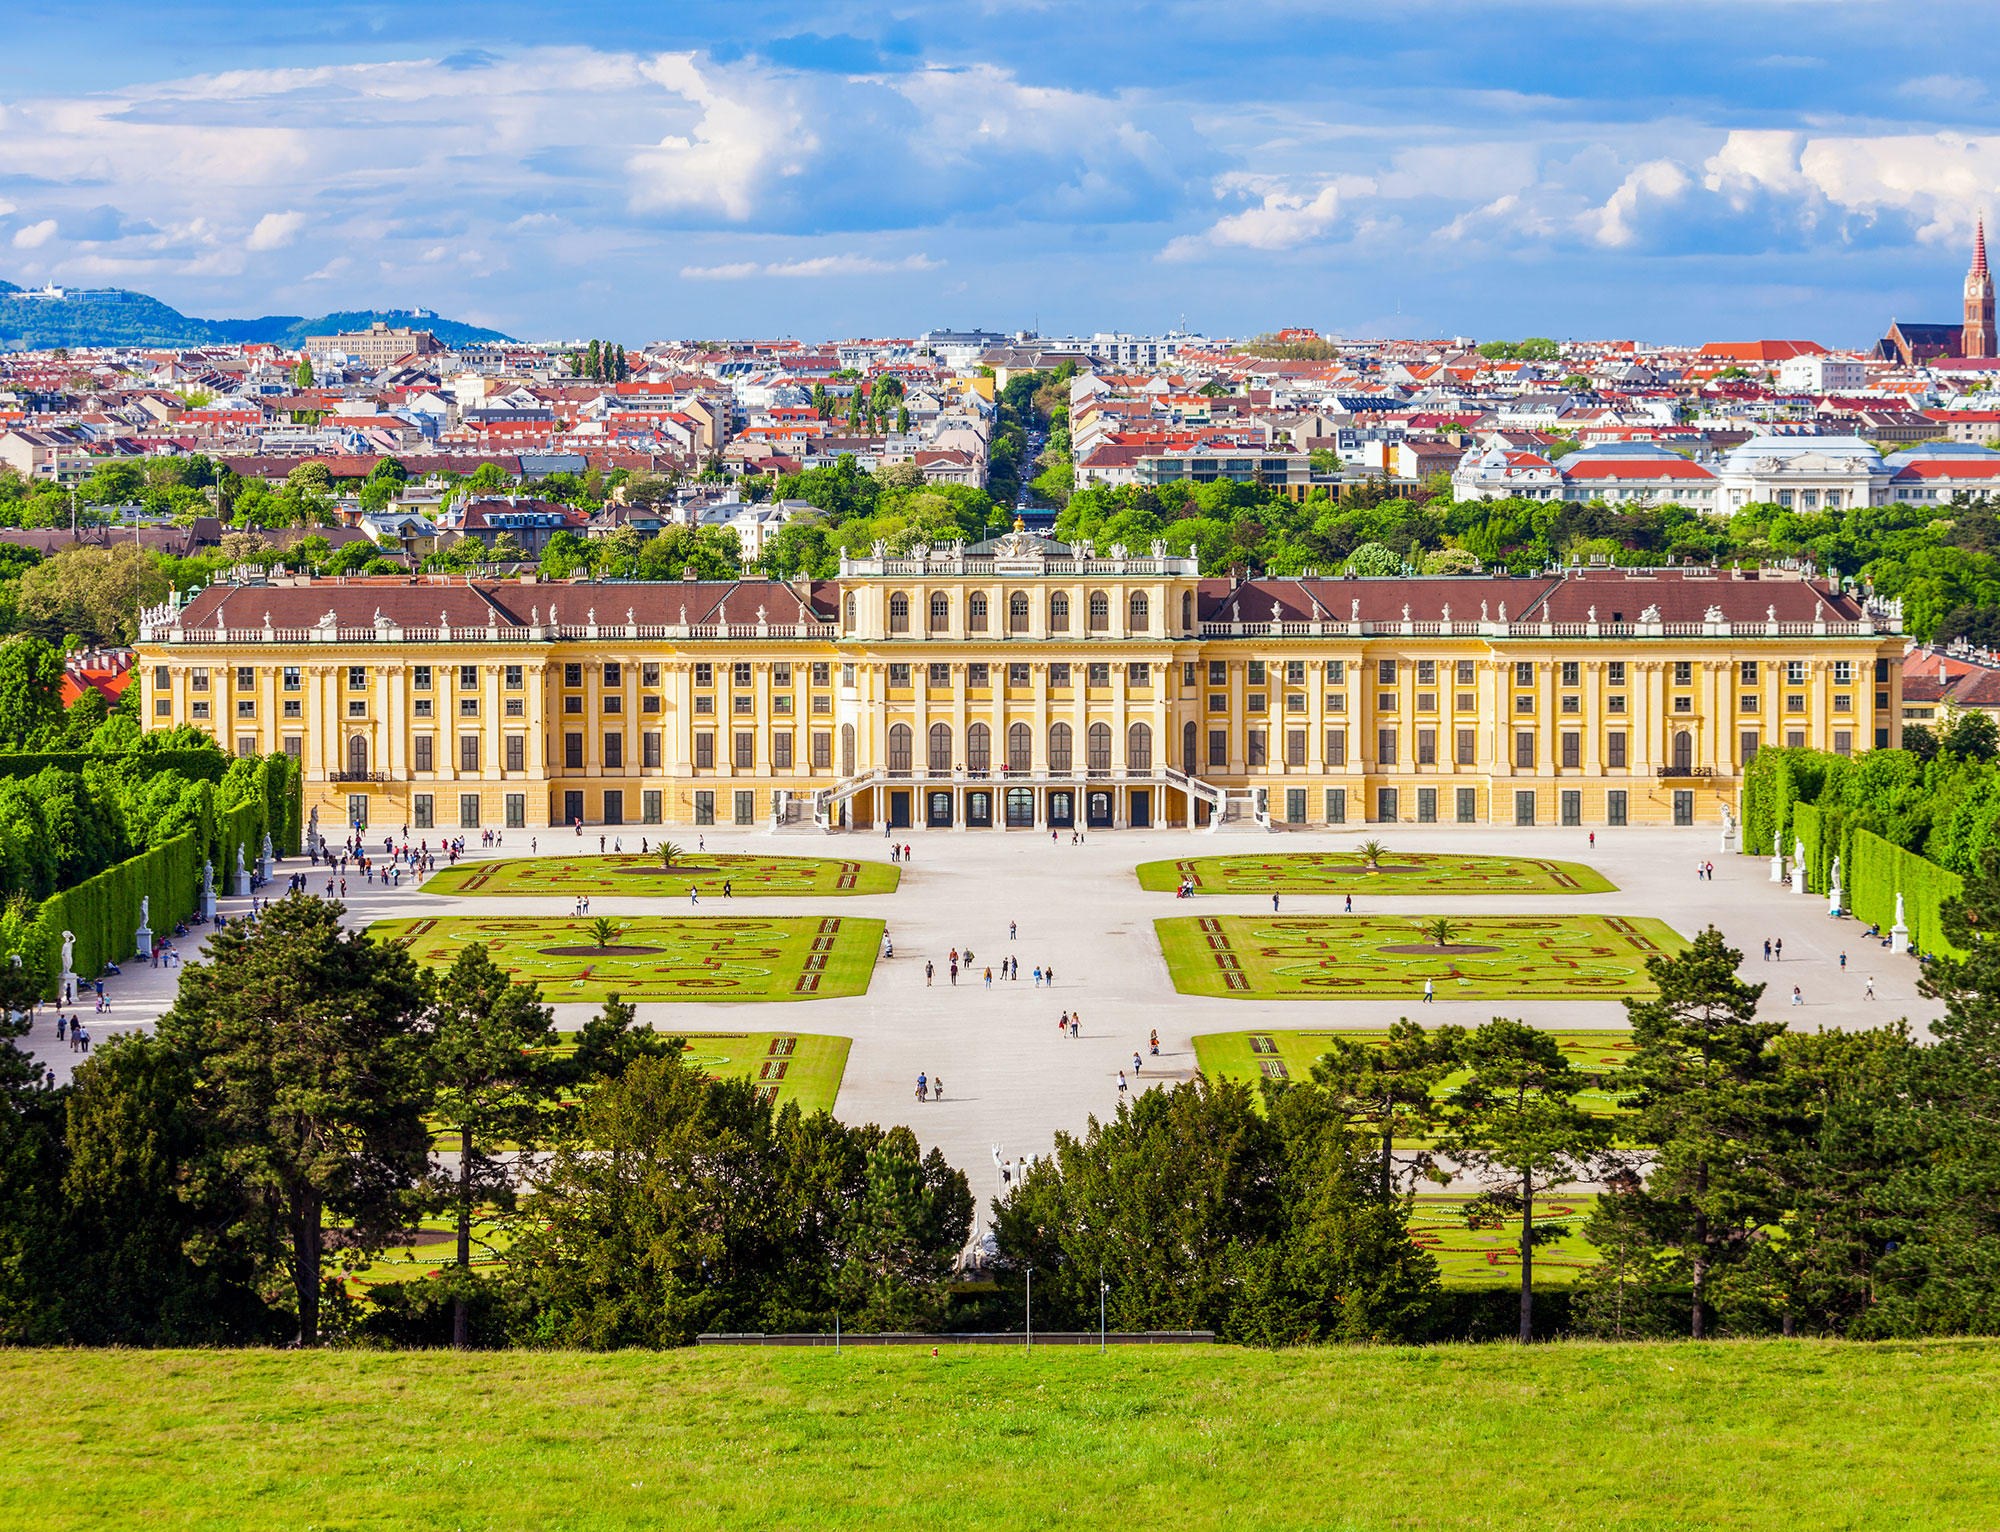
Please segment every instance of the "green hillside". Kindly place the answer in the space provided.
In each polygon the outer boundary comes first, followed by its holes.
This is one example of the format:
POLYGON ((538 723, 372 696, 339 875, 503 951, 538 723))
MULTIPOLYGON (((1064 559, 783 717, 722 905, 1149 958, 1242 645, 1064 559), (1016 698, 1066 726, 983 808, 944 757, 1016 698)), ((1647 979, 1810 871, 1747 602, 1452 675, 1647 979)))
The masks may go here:
POLYGON ((0 350, 39 350, 57 347, 174 346, 263 343, 294 346, 309 335, 364 328, 377 320, 429 329, 448 345, 510 339, 504 333, 443 318, 415 320, 397 311, 345 311, 314 317, 275 315, 252 319, 209 320, 186 315, 148 295, 120 289, 92 289, 86 298, 57 301, 16 296, 22 289, 0 280, 0 350))
POLYGON ((0 1353, 0 1423, 16 1446, 0 1466, 0 1500, 10 1532, 91 1527, 422 1529, 788 1528, 1008 1532, 1015 1528, 1334 1529, 1613 1528, 1626 1532, 1989 1528, 2000 1520, 1995 1342, 1866 1345, 1771 1341, 1637 1346, 1583 1344, 1246 1352, 1227 1348, 964 1347, 824 1350, 701 1350, 668 1354, 60 1351, 0 1353))

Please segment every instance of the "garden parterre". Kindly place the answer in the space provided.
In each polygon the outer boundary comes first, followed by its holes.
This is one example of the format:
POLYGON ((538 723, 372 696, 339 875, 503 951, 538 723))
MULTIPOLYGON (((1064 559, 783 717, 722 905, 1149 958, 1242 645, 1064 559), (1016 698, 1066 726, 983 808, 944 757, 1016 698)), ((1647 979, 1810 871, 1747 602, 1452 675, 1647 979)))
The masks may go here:
POLYGON ((462 896, 547 896, 565 898, 638 895, 687 898, 692 890, 704 898, 722 898, 727 883, 731 897, 861 895, 893 892, 899 884, 900 868, 879 861, 753 854, 685 853, 668 866, 658 856, 635 853, 593 854, 581 851, 574 855, 467 861, 440 870, 422 885, 425 893, 462 896))
POLYGON ((1507 894, 1576 894, 1614 892, 1616 886, 1595 870, 1582 864, 1521 855, 1392 852, 1384 850, 1373 867, 1362 852, 1280 852, 1227 854, 1148 862, 1136 868, 1142 889, 1171 892, 1186 884, 1197 894, 1310 894, 1384 896, 1507 894))
POLYGON ((1605 999, 1652 992, 1643 964, 1650 956, 1678 951, 1687 944, 1657 918, 1616 916, 1471 916, 1454 920, 1450 942, 1438 945, 1419 917, 1274 915, 1177 917, 1155 920, 1156 930, 1174 983, 1181 993, 1245 999, 1339 999, 1376 997, 1421 999, 1427 979, 1438 997, 1448 999, 1605 999))

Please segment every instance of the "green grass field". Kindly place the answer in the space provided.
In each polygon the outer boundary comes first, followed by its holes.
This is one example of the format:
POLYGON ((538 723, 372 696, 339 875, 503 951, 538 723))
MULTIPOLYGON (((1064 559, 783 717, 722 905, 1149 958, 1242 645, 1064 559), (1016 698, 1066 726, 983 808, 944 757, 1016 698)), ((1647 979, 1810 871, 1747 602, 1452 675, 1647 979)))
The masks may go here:
POLYGON ((546 1001, 599 1001, 612 992, 632 1001, 788 1001, 865 993, 880 946, 884 922, 843 916, 756 918, 709 916, 622 918, 620 942, 606 949, 594 947, 584 919, 520 917, 417 917, 378 922, 369 929, 380 939, 406 942, 418 961, 433 967, 448 967, 467 943, 485 942, 495 963, 517 980, 537 983, 546 1001))
MULTIPOLYGON (((1254 1084, 1263 1079, 1310 1079, 1313 1063, 1328 1050, 1335 1036, 1363 1042, 1382 1042, 1388 1033, 1379 1027, 1313 1031, 1251 1030, 1204 1034, 1193 1037, 1198 1067, 1212 1078, 1231 1078, 1254 1084)), ((1550 1031, 1573 1067, 1593 1075, 1606 1076, 1622 1068, 1634 1050, 1630 1032, 1622 1030, 1550 1031)), ((1588 1087, 1575 1097, 1579 1105, 1602 1116, 1617 1113, 1618 1087, 1588 1087)), ((1434 1095, 1443 1096, 1466 1077, 1456 1073, 1440 1083, 1434 1095)))
POLYGON ((1122 1528, 1289 1532, 1448 1532, 1539 1527, 1626 1532, 1983 1532, 2000 1519, 2000 1343, 1971 1341, 1872 1345, 1774 1340, 1750 1343, 1437 1347, 1253 1352, 1225 1348, 1003 1349, 682 1352, 677 1354, 37 1351, 0 1352, 0 1426, 17 1445, 0 1464, 0 1500, 9 1532, 161 1526, 217 1532, 438 1532, 621 1532, 667 1528, 822 1528, 860 1532, 1122 1528))
POLYGON ((1385 854, 1378 870, 1370 871, 1359 853, 1311 852, 1269 852, 1206 856, 1139 864, 1137 874, 1143 890, 1172 892, 1191 880, 1195 894, 1316 894, 1363 897, 1474 894, 1571 894, 1615 891, 1615 885, 1584 864, 1525 857, 1394 852, 1385 854))
POLYGON ((508 859, 464 863, 440 871, 425 882, 422 892, 447 895, 546 896, 572 903, 578 897, 637 895, 688 898, 692 887, 703 900, 722 899, 725 882, 734 897, 888 894, 899 886, 900 868, 882 862, 808 857, 690 852, 669 869, 663 869, 657 857, 633 853, 508 859))
POLYGON ((1420 1000, 1427 978, 1440 999, 1591 999, 1651 992, 1643 966, 1647 956, 1681 950, 1687 943, 1662 922, 1652 918, 1567 915, 1546 917, 1474 916, 1453 919, 1458 931, 1449 950, 1436 950, 1420 929, 1422 917, 1261 915, 1165 918, 1154 923, 1175 986, 1184 994, 1250 999, 1338 999, 1376 997, 1420 1000))

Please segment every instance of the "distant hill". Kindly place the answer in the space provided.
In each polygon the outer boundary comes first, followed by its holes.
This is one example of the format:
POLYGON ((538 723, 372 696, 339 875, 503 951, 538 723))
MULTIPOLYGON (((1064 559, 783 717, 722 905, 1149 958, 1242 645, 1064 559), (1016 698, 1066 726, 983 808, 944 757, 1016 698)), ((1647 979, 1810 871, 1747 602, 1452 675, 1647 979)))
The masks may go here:
POLYGON ((501 332, 437 317, 414 317, 410 311, 346 311, 314 317, 275 315, 252 319, 210 320, 188 316, 146 294, 120 289, 73 289, 61 300, 26 297, 17 285, 0 280, 0 350, 137 346, 182 347, 215 344, 271 343, 292 348, 307 336, 360 329, 376 321, 430 330, 449 346, 511 339, 501 332))

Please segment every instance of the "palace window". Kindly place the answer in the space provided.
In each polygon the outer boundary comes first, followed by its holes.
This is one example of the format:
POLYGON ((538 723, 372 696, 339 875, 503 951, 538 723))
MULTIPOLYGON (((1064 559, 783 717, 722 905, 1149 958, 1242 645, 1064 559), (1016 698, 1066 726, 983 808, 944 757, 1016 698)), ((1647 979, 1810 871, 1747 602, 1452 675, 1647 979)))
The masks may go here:
MULTIPOLYGON (((1057 592, 1050 597, 1049 610, 1049 627, 1051 632, 1065 632, 1069 631, 1070 611, 1069 597, 1065 593, 1057 592)), ((1026 631, 1026 598, 1022 596, 1022 625, 1019 631, 1026 631)))
POLYGON ((1149 600, 1144 592, 1133 592, 1128 601, 1128 627, 1135 632, 1145 632, 1149 624, 1149 600))
POLYGON ((986 632, 988 628, 989 601, 984 592, 975 592, 969 597, 967 606, 969 631, 978 632, 986 632))
POLYGON ((934 632, 941 632, 948 629, 950 620, 950 608, 949 597, 942 593, 933 593, 929 602, 929 629, 934 632))
POLYGON ((1109 597, 1104 591, 1091 592, 1089 599, 1089 630, 1094 632, 1109 631, 1109 597))
POLYGON ((889 631, 894 632, 907 632, 909 628, 909 600, 906 594, 898 592, 891 595, 889 602, 889 631))

